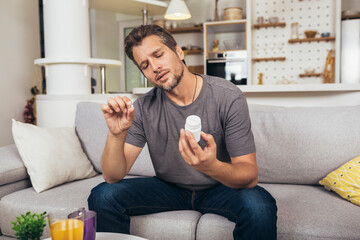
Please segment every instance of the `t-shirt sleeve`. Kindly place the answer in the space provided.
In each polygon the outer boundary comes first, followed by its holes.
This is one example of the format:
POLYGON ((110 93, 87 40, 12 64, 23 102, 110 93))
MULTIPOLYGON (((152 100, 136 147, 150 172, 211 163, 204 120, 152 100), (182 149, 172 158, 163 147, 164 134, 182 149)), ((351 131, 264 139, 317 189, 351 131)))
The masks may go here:
POLYGON ((256 151, 255 143, 253 134, 251 130, 251 124, 248 107, 246 99, 244 95, 239 95, 231 104, 227 112, 225 119, 225 140, 227 149, 230 157, 235 157, 244 155, 252 153, 256 151))
POLYGON ((143 148, 146 142, 145 131, 144 131, 141 107, 138 100, 136 100, 133 105, 134 105, 135 114, 134 116, 134 120, 127 134, 125 142, 128 143, 138 147, 143 148))

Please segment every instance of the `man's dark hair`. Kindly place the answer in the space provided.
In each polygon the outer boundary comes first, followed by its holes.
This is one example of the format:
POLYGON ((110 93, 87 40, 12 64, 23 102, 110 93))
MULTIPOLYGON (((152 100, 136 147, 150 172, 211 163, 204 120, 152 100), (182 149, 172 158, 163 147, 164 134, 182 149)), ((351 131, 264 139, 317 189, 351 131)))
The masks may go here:
POLYGON ((159 37, 160 41, 170 49, 174 52, 176 53, 176 47, 177 43, 173 37, 169 32, 157 25, 141 25, 141 26, 134 28, 125 39, 124 44, 125 42, 125 51, 128 57, 139 67, 134 58, 133 53, 133 47, 140 46, 143 40, 143 39, 149 36, 154 35, 158 37, 159 37))

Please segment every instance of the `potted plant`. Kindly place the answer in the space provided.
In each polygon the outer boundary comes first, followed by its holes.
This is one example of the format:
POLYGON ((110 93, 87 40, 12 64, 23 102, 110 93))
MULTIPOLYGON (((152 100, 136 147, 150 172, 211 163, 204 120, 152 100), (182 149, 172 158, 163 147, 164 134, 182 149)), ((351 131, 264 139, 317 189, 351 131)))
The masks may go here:
POLYGON ((23 214, 19 215, 21 216, 16 217, 16 221, 11 221, 9 222, 13 225, 11 229, 15 231, 15 237, 21 240, 39 240, 43 233, 44 228, 46 225, 46 212, 41 213, 39 214, 28 212, 25 215, 23 214))

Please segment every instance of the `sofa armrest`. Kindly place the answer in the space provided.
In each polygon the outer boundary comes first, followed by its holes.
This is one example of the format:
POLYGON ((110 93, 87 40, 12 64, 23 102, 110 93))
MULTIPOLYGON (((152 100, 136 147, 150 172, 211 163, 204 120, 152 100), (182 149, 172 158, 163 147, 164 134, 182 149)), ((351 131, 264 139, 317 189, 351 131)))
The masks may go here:
POLYGON ((15 144, 11 145, 9 145, 1 147, 0 148, 0 186, 1 186, 21 181, 29 178, 29 174, 28 176, 26 169, 20 156, 17 149, 15 144))

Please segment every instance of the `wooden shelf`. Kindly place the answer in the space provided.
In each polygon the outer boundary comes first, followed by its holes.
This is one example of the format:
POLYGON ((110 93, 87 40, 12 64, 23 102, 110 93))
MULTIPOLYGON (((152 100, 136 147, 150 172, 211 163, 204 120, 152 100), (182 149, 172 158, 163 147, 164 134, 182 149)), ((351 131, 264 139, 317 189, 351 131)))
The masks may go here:
POLYGON ((199 27, 192 27, 180 28, 170 29, 166 29, 168 32, 173 33, 186 33, 201 32, 203 31, 203 27, 201 26, 199 27))
POLYGON ((349 15, 345 16, 341 16, 343 17, 340 19, 345 20, 356 19, 360 18, 360 15, 349 15))
POLYGON ((211 51, 207 51, 207 53, 222 53, 230 51, 232 52, 237 51, 245 51, 248 49, 236 49, 230 50, 232 49, 227 49, 225 50, 211 51))
POLYGON ((204 31, 206 31, 208 33, 215 34, 224 33, 235 32, 237 33, 246 31, 246 20, 242 20, 231 20, 227 21, 211 22, 205 22, 204 25, 204 31))
POLYGON ((252 60, 256 62, 265 61, 285 61, 286 59, 286 57, 274 57, 270 58, 252 58, 252 60))
POLYGON ((322 73, 302 73, 304 74, 299 74, 300 79, 301 78, 310 77, 321 77, 322 75, 322 73))
POLYGON ((288 42, 291 43, 305 42, 322 41, 334 41, 335 39, 335 37, 321 37, 319 38, 307 38, 299 39, 301 38, 297 39, 289 39, 288 42))
POLYGON ((202 54, 203 52, 203 50, 201 49, 193 49, 191 50, 183 50, 185 54, 185 55, 189 55, 202 54))
POLYGON ((279 22, 277 23, 269 23, 259 24, 255 24, 252 26, 256 29, 271 27, 285 27, 286 25, 286 23, 284 22, 279 22))
POLYGON ((188 70, 193 73, 204 74, 204 65, 195 65, 191 66, 188 66, 188 70))

